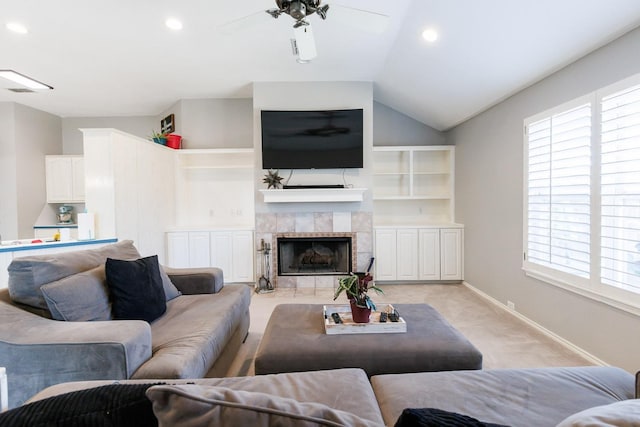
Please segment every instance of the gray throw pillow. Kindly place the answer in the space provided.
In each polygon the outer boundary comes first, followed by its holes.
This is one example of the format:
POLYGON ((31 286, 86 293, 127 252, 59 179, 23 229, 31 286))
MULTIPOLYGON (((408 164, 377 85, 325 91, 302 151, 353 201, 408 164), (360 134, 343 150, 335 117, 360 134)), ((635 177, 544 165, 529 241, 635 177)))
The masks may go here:
POLYGON ((45 285, 40 288, 53 319, 68 321, 99 321, 112 320, 104 264, 88 271, 72 275, 45 285))
POLYGON ((159 265, 163 288, 165 293, 165 297, 167 302, 173 299, 182 294, 171 281, 168 275, 164 269, 162 265, 159 265))
POLYGON ((146 393, 148 397, 153 403, 153 411, 161 426, 171 426, 178 425, 182 427, 211 426, 253 426, 303 427, 336 426, 363 427, 381 426, 371 421, 365 420, 351 413, 334 409, 322 404, 310 402, 300 402, 293 399, 280 397, 264 393, 241 391, 222 387, 188 384, 190 385, 160 385, 149 388, 146 393))

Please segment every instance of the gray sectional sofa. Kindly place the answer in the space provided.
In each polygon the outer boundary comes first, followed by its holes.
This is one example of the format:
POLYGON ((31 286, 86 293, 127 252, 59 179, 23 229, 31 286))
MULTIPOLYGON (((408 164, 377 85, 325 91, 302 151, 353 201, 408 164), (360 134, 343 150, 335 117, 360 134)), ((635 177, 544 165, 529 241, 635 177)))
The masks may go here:
POLYGON ((104 264, 107 259, 132 260, 141 258, 132 241, 123 241, 99 248, 51 255, 28 256, 14 259, 9 267, 9 289, 0 289, 0 363, 7 371, 10 407, 17 406, 39 391, 51 385, 69 381, 102 380, 117 380, 133 378, 196 378, 225 375, 248 331, 251 288, 245 285, 223 285, 223 272, 217 268, 199 269, 160 269, 166 307, 164 314, 150 322, 139 320, 110 320, 108 291, 106 287, 104 264))
MULTIPOLYGON (((626 371, 612 367, 569 367, 562 368, 507 369, 376 375, 369 379, 363 370, 354 368, 264 375, 251 377, 209 378, 194 380, 170 381, 157 392, 147 394, 154 403, 153 409, 162 425, 174 425, 167 416, 181 417, 181 425, 303 425, 394 426, 405 408, 437 408, 457 416, 464 415, 486 423, 532 427, 606 425, 631 426, 640 424, 640 400, 634 399, 635 391, 634 377, 626 371), (304 424, 307 418, 315 418, 317 422, 304 424), (604 418, 611 424, 601 423, 604 418)), ((65 393, 105 385, 109 382, 76 382, 53 386, 33 397, 30 402, 55 399, 65 393)), ((129 380, 118 384, 142 383, 129 380)), ((468 425, 461 423, 445 425, 468 425)))

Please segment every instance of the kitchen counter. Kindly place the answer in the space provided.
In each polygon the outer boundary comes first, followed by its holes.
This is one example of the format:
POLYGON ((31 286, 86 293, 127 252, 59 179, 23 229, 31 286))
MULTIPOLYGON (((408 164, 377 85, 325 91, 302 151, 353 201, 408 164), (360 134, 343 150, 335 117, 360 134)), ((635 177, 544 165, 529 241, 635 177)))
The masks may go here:
POLYGON ((102 246, 108 244, 117 242, 118 238, 105 238, 101 239, 88 240, 46 241, 42 238, 42 242, 32 243, 34 239, 23 239, 4 241, 0 242, 0 288, 6 288, 8 285, 8 273, 7 268, 14 258, 25 256, 73 251, 74 250, 90 249, 93 246, 102 246))

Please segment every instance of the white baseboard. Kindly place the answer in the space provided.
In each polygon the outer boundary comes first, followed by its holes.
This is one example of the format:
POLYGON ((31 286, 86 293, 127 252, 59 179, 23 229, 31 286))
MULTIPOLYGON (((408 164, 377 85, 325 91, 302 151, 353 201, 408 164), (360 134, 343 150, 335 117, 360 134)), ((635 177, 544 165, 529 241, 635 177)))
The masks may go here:
POLYGON ((524 322, 565 347, 579 354, 594 364, 601 366, 609 366, 609 364, 586 351, 567 340, 549 330, 532 320, 518 312, 509 308, 504 304, 487 294, 474 287, 464 280, 462 284, 484 299, 524 322))

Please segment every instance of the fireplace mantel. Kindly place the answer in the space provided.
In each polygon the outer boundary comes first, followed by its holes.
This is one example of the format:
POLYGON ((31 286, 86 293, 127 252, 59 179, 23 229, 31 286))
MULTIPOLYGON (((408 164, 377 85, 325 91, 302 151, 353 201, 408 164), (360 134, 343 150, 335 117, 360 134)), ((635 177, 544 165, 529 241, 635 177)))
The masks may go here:
POLYGON ((313 188, 311 189, 277 189, 259 190, 263 195, 265 203, 293 203, 316 202, 362 202, 366 188, 313 188))

